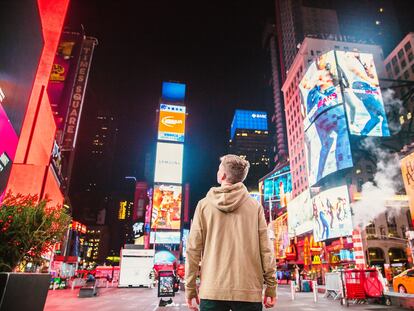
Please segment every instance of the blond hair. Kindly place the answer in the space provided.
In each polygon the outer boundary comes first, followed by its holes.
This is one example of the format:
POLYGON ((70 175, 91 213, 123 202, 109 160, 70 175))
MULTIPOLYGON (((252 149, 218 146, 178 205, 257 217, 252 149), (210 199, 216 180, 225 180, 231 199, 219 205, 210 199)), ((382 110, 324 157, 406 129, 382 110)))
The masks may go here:
POLYGON ((249 171, 250 165, 248 161, 236 155, 228 154, 220 158, 221 164, 223 165, 227 178, 228 182, 233 184, 244 181, 249 171))

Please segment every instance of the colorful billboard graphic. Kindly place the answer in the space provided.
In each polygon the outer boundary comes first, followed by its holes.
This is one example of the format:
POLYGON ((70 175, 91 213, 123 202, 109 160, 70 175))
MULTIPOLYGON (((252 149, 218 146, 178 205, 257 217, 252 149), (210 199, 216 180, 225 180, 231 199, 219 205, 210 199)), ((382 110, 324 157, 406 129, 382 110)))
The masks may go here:
POLYGON ((279 208, 283 208, 287 206, 289 201, 291 197, 292 187, 291 175, 289 165, 277 171, 270 176, 265 179, 263 183, 264 191, 263 189, 264 202, 265 204, 270 200, 277 203, 279 208))
POLYGON ((149 203, 149 199, 147 194, 148 186, 146 182, 136 182, 134 198, 134 204, 132 218, 135 221, 139 220, 140 221, 145 221, 145 215, 146 207, 149 203))
POLYGON ((414 224, 414 153, 412 153, 402 159, 401 160, 401 167, 402 175, 406 192, 407 195, 409 200, 409 206, 413 224, 414 224))
POLYGON ((288 232, 288 217, 287 213, 285 213, 273 221, 273 228, 275 235, 274 245, 275 257, 277 259, 282 259, 286 257, 286 251, 289 246, 290 242, 288 232))
POLYGON ((178 231, 170 231, 166 232, 164 231, 160 231, 154 232, 153 230, 150 234, 150 243, 153 244, 180 244, 180 232, 178 231))
POLYGON ((336 105, 342 103, 342 99, 340 87, 338 79, 338 75, 334 51, 329 52, 319 56, 309 67, 299 85, 302 101, 302 107, 304 115, 304 124, 305 130, 314 122, 317 117, 327 109, 336 105))
POLYGON ((347 186, 343 186, 337 187, 326 190, 318 194, 312 198, 312 209, 313 229, 315 242, 323 241, 328 239, 352 235, 353 228, 351 211, 347 186))
POLYGON ((154 265, 171 264, 172 264, 177 260, 174 254, 169 251, 163 250, 162 251, 158 251, 155 253, 154 260, 154 265))
POLYGON ((183 229, 182 240, 182 254, 183 258, 186 258, 187 240, 188 240, 189 232, 191 230, 187 229, 183 229))
POLYGON ((236 109, 231 126, 231 139, 233 139, 237 129, 263 130, 266 131, 268 130, 267 117, 267 112, 263 111, 244 110, 236 109))
POLYGON ((351 151, 344 110, 343 106, 340 105, 327 110, 320 115, 305 132, 305 147, 308 163, 309 185, 312 186, 318 182, 322 178, 334 172, 353 166, 352 156, 351 151))
POLYGON ((183 102, 185 98, 186 89, 186 85, 181 83, 167 82, 163 82, 162 85, 162 99, 166 101, 173 102, 183 102))
POLYGON ((152 214, 151 229, 165 229, 180 230, 181 220, 182 186, 171 185, 167 185, 163 184, 154 186, 153 203, 152 214))
POLYGON ((344 92, 344 96, 349 128, 352 135, 367 136, 390 136, 387 119, 384 106, 373 56, 372 54, 354 52, 336 51, 338 66, 338 71, 344 92))
POLYGON ((154 183, 172 183, 181 184, 182 180, 183 151, 183 145, 181 144, 166 143, 158 142, 157 147, 154 183))
POLYGON ((295 198, 291 200, 287 207, 288 213, 288 229, 289 237, 297 236, 305 233, 311 231, 313 227, 312 218, 312 214, 310 194, 309 189, 303 192, 295 198))
POLYGON ((159 119, 158 134, 158 140, 164 140, 178 142, 184 142, 185 130, 185 124, 186 110, 185 106, 170 105, 166 104, 161 104, 160 107, 159 119))

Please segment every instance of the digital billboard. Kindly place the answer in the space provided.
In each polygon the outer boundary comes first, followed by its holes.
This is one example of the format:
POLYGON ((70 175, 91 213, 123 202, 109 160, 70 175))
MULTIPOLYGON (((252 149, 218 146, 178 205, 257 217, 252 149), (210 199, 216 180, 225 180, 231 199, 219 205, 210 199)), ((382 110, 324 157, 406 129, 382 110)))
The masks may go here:
POLYGON ((291 178, 290 167, 288 166, 277 171, 265 179, 263 183, 264 191, 263 189, 263 194, 264 204, 270 200, 273 202, 276 201, 279 208, 283 208, 287 206, 287 205, 290 200, 292 189, 292 182, 291 178))
POLYGON ((286 257, 286 251, 289 246, 290 242, 288 232, 288 223, 287 221, 288 217, 287 213, 284 213, 284 214, 280 216, 275 220, 273 222, 273 228, 275 235, 274 245, 275 257, 277 259, 281 259, 286 257))
POLYGON ((167 82, 163 82, 162 85, 162 99, 166 101, 175 102, 183 102, 185 98, 186 89, 186 85, 181 83, 167 82))
POLYGON ((232 140, 237 129, 263 130, 266 131, 268 130, 267 112, 263 111, 244 110, 236 109, 231 126, 231 138, 232 140))
POLYGON ((304 115, 304 126, 306 130, 313 121, 323 112, 331 107, 342 103, 342 97, 339 83, 334 51, 330 51, 330 52, 320 55, 309 67, 299 85, 302 101, 302 107, 304 115))
POLYGON ((183 258, 186 258, 187 242, 190 230, 188 229, 183 229, 183 232, 181 240, 182 240, 182 254, 183 258))
POLYGON ((384 106, 373 56, 372 54, 355 52, 336 51, 339 73, 344 92, 344 96, 349 128, 352 135, 369 136, 390 136, 387 119, 384 106))
POLYGON ((407 196, 408 196, 410 210, 413 224, 414 224, 414 153, 412 153, 402 159, 401 160, 401 166, 402 176, 407 196))
POLYGON ((326 190, 318 194, 312 198, 312 209, 313 229, 315 242, 323 241, 328 239, 351 235, 353 230, 352 217, 349 199, 348 189, 346 185, 337 187, 326 190))
POLYGON ((162 185, 155 185, 153 193, 153 202, 151 226, 152 229, 165 229, 180 230, 181 220, 182 191, 182 186, 170 185, 160 184, 162 185))
POLYGON ((295 198, 291 200, 287 207, 288 215, 288 232, 290 237, 298 236, 307 232, 312 231, 313 227, 312 219, 312 215, 311 202, 309 189, 303 192, 295 198))
POLYGON ((183 144, 179 144, 158 142, 157 145, 155 172, 154 183, 172 183, 181 184, 182 180, 183 153, 183 144))
POLYGON ((164 140, 178 142, 184 142, 185 130, 185 124, 186 110, 185 106, 170 105, 162 103, 160 106, 159 120, 158 133, 158 140, 164 140))
POLYGON ((180 232, 178 231, 167 231, 169 232, 164 231, 160 231, 154 232, 153 230, 150 234, 150 243, 153 244, 180 244, 180 232))
POLYGON ((316 184, 322 178, 334 172, 353 166, 351 149, 347 129, 344 108, 340 105, 329 109, 322 113, 310 126, 305 132, 305 147, 308 165, 309 186, 316 184))

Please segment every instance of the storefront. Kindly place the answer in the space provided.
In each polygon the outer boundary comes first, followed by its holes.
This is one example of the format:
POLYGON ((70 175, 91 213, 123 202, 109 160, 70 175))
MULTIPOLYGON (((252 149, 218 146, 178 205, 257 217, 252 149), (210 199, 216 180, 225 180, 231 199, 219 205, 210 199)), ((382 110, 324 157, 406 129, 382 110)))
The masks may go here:
POLYGON ((393 277, 399 274, 408 268, 408 262, 405 250, 401 248, 393 247, 388 249, 388 253, 390 264, 391 273, 393 277))
POLYGON ((381 248, 377 247, 370 247, 372 248, 368 248, 368 254, 367 259, 368 257, 368 263, 370 267, 372 266, 377 267, 381 270, 379 271, 384 271, 385 257, 384 252, 381 248))

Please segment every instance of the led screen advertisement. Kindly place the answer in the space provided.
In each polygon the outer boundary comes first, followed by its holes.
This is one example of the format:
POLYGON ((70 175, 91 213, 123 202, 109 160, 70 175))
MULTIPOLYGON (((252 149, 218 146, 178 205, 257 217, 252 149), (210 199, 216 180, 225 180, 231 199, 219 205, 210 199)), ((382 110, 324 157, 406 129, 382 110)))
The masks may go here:
POLYGON ((313 229, 315 242, 318 242, 333 238, 339 238, 337 237, 352 235, 353 228, 351 211, 347 186, 343 186, 337 187, 326 190, 318 194, 312 198, 312 209, 313 229))
POLYGON ((304 115, 304 125, 306 130, 313 121, 323 112, 331 107, 342 103, 342 99, 337 70, 334 51, 330 51, 330 52, 320 55, 309 67, 299 85, 302 101, 302 108, 304 115))
POLYGON ((280 208, 283 208, 287 206, 289 201, 290 201, 292 189, 292 183, 291 178, 290 167, 288 166, 276 172, 270 176, 265 179, 263 184, 264 190, 263 189, 264 195, 264 204, 270 200, 273 202, 276 201, 278 202, 280 208))
POLYGON ((183 151, 183 144, 178 144, 158 142, 157 147, 154 183, 172 183, 181 184, 182 180, 183 151))
POLYGON ((162 99, 166 101, 173 102, 183 102, 185 98, 186 89, 186 85, 181 83, 169 82, 163 82, 162 85, 162 99))
POLYGON ((158 140, 164 140, 178 142, 184 142, 185 130, 185 124, 186 110, 185 106, 170 105, 166 104, 161 104, 160 107, 159 119, 158 134, 158 140))
POLYGON ((151 229, 166 229, 179 230, 180 228, 182 196, 182 186, 161 184, 154 186, 153 199, 153 204, 151 220, 151 229))
POLYGON ((180 232, 178 231, 159 231, 155 232, 153 230, 150 234, 150 243, 153 244, 180 244, 180 232))
POLYGON ((292 237, 303 234, 312 230, 313 229, 312 216, 311 202, 309 189, 308 189, 289 202, 287 209, 288 213, 288 232, 290 237, 292 237))
POLYGON ((353 166, 352 156, 349 138, 346 123, 345 114, 343 106, 339 105, 329 109, 322 113, 310 126, 305 132, 305 147, 308 163, 308 167, 309 185, 314 185, 322 178, 334 172, 353 166))
POLYGON ((263 130, 266 131, 268 130, 267 117, 267 112, 263 111, 244 110, 236 109, 231 126, 231 138, 232 140, 237 129, 263 130))
POLYGON ((373 56, 372 54, 354 52, 336 51, 338 66, 338 70, 343 88, 346 109, 348 120, 349 130, 352 135, 367 136, 390 136, 387 119, 384 106, 373 56))

